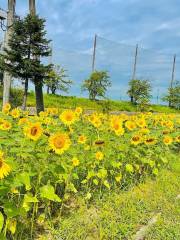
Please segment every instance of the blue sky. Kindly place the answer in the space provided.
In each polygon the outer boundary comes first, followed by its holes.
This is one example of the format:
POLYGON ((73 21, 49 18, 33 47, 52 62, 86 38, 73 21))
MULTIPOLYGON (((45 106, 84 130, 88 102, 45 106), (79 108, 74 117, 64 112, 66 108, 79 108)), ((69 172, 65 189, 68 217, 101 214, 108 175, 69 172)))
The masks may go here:
MULTIPOLYGON (((148 51, 142 50, 139 54, 137 73, 139 77, 146 77, 153 81, 154 90, 153 95, 155 96, 158 88, 161 94, 165 92, 171 73, 172 57, 174 53, 180 56, 180 7, 179 0, 83 0, 37 0, 37 11, 39 15, 47 19, 47 27, 48 37, 53 40, 53 46, 54 52, 53 61, 60 63, 67 68, 71 77, 75 83, 72 89, 72 94, 79 94, 79 85, 83 78, 87 77, 91 70, 91 59, 93 38, 95 33, 102 37, 98 38, 96 67, 99 69, 106 68, 110 72, 113 83, 111 90, 109 92, 109 96, 115 98, 125 98, 128 78, 130 78, 132 73, 133 56, 136 43, 145 48, 154 50, 148 51), (104 38, 120 43, 119 45, 109 41, 103 40, 104 38), (131 45, 128 47, 121 44, 131 45), (160 55, 157 51, 164 53, 160 55)), ((16 13, 21 16, 25 15, 28 11, 28 0, 17 0, 16 13)), ((6 8, 6 0, 0 0, 0 7, 6 8)), ((180 78, 180 71, 176 71, 176 76, 180 78)), ((180 64, 177 56, 177 70, 180 64)))

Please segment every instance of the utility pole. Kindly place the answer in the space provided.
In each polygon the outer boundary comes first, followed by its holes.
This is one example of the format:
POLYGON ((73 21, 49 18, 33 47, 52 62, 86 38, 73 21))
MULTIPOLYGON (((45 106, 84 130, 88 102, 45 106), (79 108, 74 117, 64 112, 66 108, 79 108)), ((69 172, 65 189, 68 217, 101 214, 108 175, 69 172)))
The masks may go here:
MULTIPOLYGON (((7 21, 7 30, 5 36, 4 47, 8 49, 9 48, 8 43, 12 33, 12 26, 14 21, 15 15, 15 10, 16 0, 8 0, 8 4, 7 21)), ((10 101, 10 90, 12 77, 9 73, 5 71, 4 73, 3 80, 3 106, 10 101)))
MULTIPOLYGON (((51 44, 51 55, 49 57, 49 64, 53 64, 53 44, 51 44)), ((47 94, 49 94, 50 90, 49 84, 47 87, 47 94)))
POLYGON ((137 63, 138 49, 138 45, 137 43, 136 47, 134 61, 133 70, 132 79, 133 81, 136 77, 136 73, 137 63))
POLYGON ((95 33, 94 43, 93 50, 93 54, 92 67, 92 72, 96 71, 95 70, 95 66, 96 54, 96 52, 97 40, 97 36, 95 33))
POLYGON ((172 93, 173 85, 175 78, 175 74, 176 60, 176 53, 173 57, 173 61, 172 74, 170 85, 170 96, 169 103, 169 107, 171 107, 171 101, 172 93))
POLYGON ((35 0, 29 0, 29 11, 31 15, 35 15, 36 13, 36 7, 35 0))

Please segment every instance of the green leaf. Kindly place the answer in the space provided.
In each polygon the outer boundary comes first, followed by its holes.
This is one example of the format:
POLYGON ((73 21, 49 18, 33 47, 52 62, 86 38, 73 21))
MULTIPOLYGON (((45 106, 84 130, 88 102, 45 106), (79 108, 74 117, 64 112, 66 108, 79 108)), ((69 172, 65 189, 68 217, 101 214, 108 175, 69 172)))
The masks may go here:
POLYGON ((78 192, 73 183, 69 183, 67 187, 67 191, 68 190, 72 192, 77 193, 78 192))
POLYGON ((2 196, 6 195, 9 191, 10 189, 9 188, 4 186, 0 186, 0 196, 2 196))
POLYGON ((32 196, 32 194, 28 193, 30 194, 25 194, 23 203, 23 207, 27 213, 29 211, 31 207, 31 203, 35 203, 39 202, 37 198, 35 197, 37 196, 32 196))
POLYGON ((4 217, 2 213, 0 211, 0 233, 2 229, 4 224, 4 217))
POLYGON ((49 184, 47 185, 46 185, 40 188, 40 194, 42 198, 45 198, 52 201, 61 202, 61 200, 57 194, 55 194, 55 191, 53 186, 49 184))
POLYGON ((97 176, 101 179, 105 178, 107 175, 107 170, 105 169, 100 169, 97 174, 97 176))
POLYGON ((18 184, 22 184, 25 185, 26 190, 29 191, 31 189, 30 178, 30 174, 26 172, 25 172, 23 173, 22 173, 17 176, 16 177, 15 182, 18 186, 18 184))
POLYGON ((4 207, 4 210, 5 214, 9 217, 7 218, 11 218, 17 216, 21 214, 20 209, 19 209, 14 205, 11 203, 5 203, 3 209, 4 207))
POLYGON ((106 186, 110 191, 110 185, 108 181, 106 180, 103 182, 104 186, 106 186))

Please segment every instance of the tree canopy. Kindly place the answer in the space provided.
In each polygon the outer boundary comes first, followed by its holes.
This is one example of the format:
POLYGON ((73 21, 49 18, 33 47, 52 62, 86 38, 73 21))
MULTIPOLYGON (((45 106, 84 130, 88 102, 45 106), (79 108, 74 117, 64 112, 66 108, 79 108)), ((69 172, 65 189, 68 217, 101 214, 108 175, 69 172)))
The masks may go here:
POLYGON ((107 71, 94 71, 86 81, 85 79, 82 85, 82 91, 88 91, 89 93, 89 99, 94 100, 97 98, 95 97, 103 97, 104 99, 107 90, 111 85, 110 77, 109 76, 107 71))

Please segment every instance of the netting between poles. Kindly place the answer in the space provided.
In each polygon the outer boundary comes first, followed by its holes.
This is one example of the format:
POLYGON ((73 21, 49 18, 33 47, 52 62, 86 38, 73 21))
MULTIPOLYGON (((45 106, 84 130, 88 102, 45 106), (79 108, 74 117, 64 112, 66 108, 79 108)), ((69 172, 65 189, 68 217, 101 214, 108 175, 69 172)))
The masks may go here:
MULTIPOLYGON (((134 68, 135 59, 136 45, 132 46, 111 41, 98 36, 97 37, 96 41, 95 64, 95 70, 107 70, 111 78, 112 86, 107 93, 107 97, 114 99, 128 100, 127 92, 129 79, 132 79, 134 68)), ((135 75, 135 79, 148 79, 151 83, 153 88, 152 95, 152 102, 156 103, 157 99, 157 95, 159 95, 159 99, 166 93, 170 83, 172 75, 173 61, 173 54, 164 54, 158 51, 143 48, 138 46, 136 62, 135 75)), ((87 96, 87 94, 81 93, 80 88, 83 80, 87 79, 92 70, 93 48, 90 54, 79 52, 60 49, 53 52, 53 62, 59 64, 68 70, 69 76, 74 82, 70 92, 71 95, 82 96, 87 96)), ((175 80, 180 80, 180 62, 177 56, 176 60, 175 71, 175 80)))

